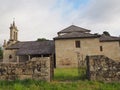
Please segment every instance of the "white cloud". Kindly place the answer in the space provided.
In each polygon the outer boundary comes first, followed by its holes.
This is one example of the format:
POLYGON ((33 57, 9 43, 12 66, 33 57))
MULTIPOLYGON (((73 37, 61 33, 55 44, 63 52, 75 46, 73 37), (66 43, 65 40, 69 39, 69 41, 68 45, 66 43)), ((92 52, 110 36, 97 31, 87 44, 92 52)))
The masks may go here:
POLYGON ((13 19, 15 16, 16 25, 18 26, 19 32, 19 40, 23 41, 24 40, 35 40, 38 38, 43 37, 51 39, 56 36, 56 33, 62 29, 73 23, 73 24, 90 29, 94 32, 98 32, 100 33, 105 30, 107 30, 114 35, 118 35, 120 34, 119 31, 120 27, 119 22, 120 24, 120 17, 119 19, 120 13, 120 0, 89 0, 89 2, 85 4, 81 4, 79 8, 80 9, 77 9, 73 8, 74 4, 73 2, 67 2, 70 0, 60 0, 62 1, 56 0, 10 0, 0 0, 1 1, 0 6, 0 43, 2 43, 6 38, 8 41, 9 37, 9 30, 10 22, 11 24, 13 19))
POLYGON ((2 42, 4 38, 8 39, 9 37, 9 25, 15 16, 16 19, 15 20, 19 30, 19 39, 22 40, 36 40, 36 39, 41 37, 52 38, 52 36, 54 33, 57 26, 59 26, 59 23, 61 23, 61 18, 60 20, 59 12, 57 11, 55 12, 50 9, 53 7, 55 0, 24 0, 20 0, 18 3, 18 0, 13 0, 13 2, 10 2, 9 0, 5 0, 1 3, 0 4, 0 15, 1 13, 0 22, 0 33, 1 31, 0 38, 0 42, 2 42))
POLYGON ((118 35, 120 34, 119 31, 120 27, 119 22, 120 24, 120 17, 119 19, 120 13, 120 0, 92 0, 87 4, 86 8, 83 9, 82 12, 79 13, 80 10, 81 12, 81 7, 79 10, 77 14, 78 16, 73 20, 75 20, 77 24, 82 25, 94 31, 92 32, 101 32, 105 30, 106 30, 113 34, 114 35, 118 35))

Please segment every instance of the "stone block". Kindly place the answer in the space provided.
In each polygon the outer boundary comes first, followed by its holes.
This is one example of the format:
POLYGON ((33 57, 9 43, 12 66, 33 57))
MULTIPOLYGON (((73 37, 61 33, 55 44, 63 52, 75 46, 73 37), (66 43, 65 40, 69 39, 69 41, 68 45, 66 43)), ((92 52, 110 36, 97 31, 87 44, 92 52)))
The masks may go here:
POLYGON ((43 58, 32 58, 34 59, 23 63, 0 63, 0 80, 12 80, 19 79, 21 80, 26 79, 30 79, 43 80, 50 81, 52 79, 53 73, 54 72, 50 72, 54 70, 54 69, 55 68, 51 67, 50 63, 51 65, 51 59, 47 57, 47 58, 45 57, 43 58))
POLYGON ((87 74, 89 75, 87 75, 90 80, 104 81, 107 82, 120 82, 120 65, 119 64, 120 62, 118 62, 107 57, 102 55, 95 55, 93 56, 89 56, 89 58, 87 58, 87 74))

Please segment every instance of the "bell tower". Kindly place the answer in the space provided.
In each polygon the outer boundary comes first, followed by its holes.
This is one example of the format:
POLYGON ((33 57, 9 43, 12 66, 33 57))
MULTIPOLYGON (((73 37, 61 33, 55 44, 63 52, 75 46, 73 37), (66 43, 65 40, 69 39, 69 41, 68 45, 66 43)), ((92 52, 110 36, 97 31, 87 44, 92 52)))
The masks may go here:
POLYGON ((15 23, 14 19, 12 25, 11 23, 9 30, 10 28, 10 38, 8 42, 7 43, 5 39, 4 42, 3 47, 6 48, 6 47, 16 43, 17 41, 18 43, 18 30, 15 24, 15 23))
POLYGON ((15 21, 12 22, 14 23, 10 25, 10 40, 8 41, 18 41, 18 31, 16 26, 15 25, 15 21))
POLYGON ((15 24, 15 21, 13 21, 12 25, 11 23, 9 30, 10 28, 10 38, 8 42, 7 41, 7 46, 9 46, 16 43, 17 41, 18 43, 18 30, 15 24))

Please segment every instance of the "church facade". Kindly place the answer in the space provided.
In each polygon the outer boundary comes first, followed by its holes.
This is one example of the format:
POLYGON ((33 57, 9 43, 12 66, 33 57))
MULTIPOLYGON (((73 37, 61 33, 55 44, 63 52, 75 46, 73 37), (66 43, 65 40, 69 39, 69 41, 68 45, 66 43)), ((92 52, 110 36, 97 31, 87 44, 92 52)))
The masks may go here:
POLYGON ((4 42, 4 46, 3 44, 4 49, 3 58, 3 62, 24 62, 30 60, 34 57, 53 57, 54 59, 54 66, 58 67, 56 68, 71 67, 78 67, 78 59, 79 59, 84 62, 86 56, 89 55, 104 55, 114 60, 119 61, 120 61, 120 37, 117 37, 113 36, 103 33, 102 35, 98 34, 92 34, 89 30, 73 25, 70 26, 58 32, 58 36, 53 39, 55 40, 43 41, 32 41, 22 42, 18 41, 18 30, 15 24, 15 22, 13 22, 10 27, 10 38, 6 43, 6 39, 4 42))
POLYGON ((4 63, 11 62, 24 62, 30 60, 34 57, 54 57, 55 50, 54 49, 54 41, 51 40, 47 41, 23 41, 25 42, 18 41, 18 30, 16 26, 15 27, 15 23, 14 20, 10 27, 10 38, 6 43, 6 40, 4 40, 3 48, 4 46, 3 55, 3 61, 4 63))

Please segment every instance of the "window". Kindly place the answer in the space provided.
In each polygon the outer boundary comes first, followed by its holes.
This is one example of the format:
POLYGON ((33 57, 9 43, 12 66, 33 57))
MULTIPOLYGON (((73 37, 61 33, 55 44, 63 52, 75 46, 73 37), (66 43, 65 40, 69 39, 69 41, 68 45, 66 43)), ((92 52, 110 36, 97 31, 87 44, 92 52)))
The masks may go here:
POLYGON ((75 44, 76 48, 80 48, 80 41, 75 41, 75 44))
POLYGON ((100 51, 103 51, 103 47, 101 45, 100 47, 100 51))
POLYGON ((9 59, 13 58, 12 57, 12 55, 9 55, 9 59))

